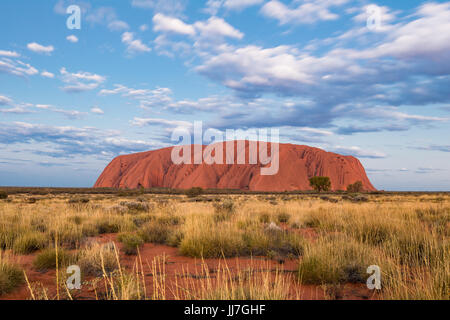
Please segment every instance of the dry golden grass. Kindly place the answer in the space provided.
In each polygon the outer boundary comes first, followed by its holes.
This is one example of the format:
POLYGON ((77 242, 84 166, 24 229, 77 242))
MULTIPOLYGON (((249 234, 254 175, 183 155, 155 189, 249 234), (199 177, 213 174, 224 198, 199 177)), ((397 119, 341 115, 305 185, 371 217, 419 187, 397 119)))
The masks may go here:
POLYGON ((102 297, 108 299, 163 299, 167 297, 167 288, 163 277, 155 277, 151 296, 147 295, 143 273, 155 268, 164 268, 164 262, 154 261, 146 265, 137 259, 134 271, 120 268, 120 261, 114 261, 116 253, 100 246, 88 244, 92 238, 104 233, 123 233, 121 240, 127 245, 129 254, 137 253, 142 241, 176 246, 183 255, 199 258, 218 258, 262 255, 270 259, 298 259, 298 273, 286 278, 272 272, 247 271, 231 275, 226 266, 221 267, 214 281, 209 279, 206 268, 199 271, 205 281, 190 283, 183 280, 170 290, 174 298, 223 299, 285 299, 298 297, 292 294, 290 284, 299 283, 331 286, 344 283, 364 283, 369 275, 365 272, 369 265, 379 265, 382 272, 382 289, 378 296, 383 299, 449 299, 450 277, 449 263, 450 259, 450 195, 367 195, 369 201, 357 203, 345 200, 338 194, 321 199, 314 195, 228 195, 221 198, 203 195, 199 199, 162 195, 148 195, 124 198, 113 195, 47 195, 30 204, 27 195, 16 194, 8 196, 8 201, 0 201, 0 248, 14 254, 30 254, 37 250, 39 255, 49 254, 55 244, 63 250, 74 250, 85 271, 98 276, 105 293, 102 297))

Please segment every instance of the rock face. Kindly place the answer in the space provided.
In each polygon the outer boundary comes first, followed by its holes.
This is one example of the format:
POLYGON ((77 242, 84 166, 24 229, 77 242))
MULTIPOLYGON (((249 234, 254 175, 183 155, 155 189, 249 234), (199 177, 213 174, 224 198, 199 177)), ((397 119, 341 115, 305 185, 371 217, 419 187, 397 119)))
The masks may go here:
MULTIPOLYGON (((173 147, 140 153, 118 156, 107 166, 95 184, 95 188, 105 187, 122 188, 145 188, 160 187, 180 189, 187 189, 193 187, 228 189, 236 189, 256 191, 278 191, 311 190, 308 179, 314 176, 329 176, 331 181, 332 190, 345 190, 348 185, 361 180, 365 191, 374 191, 375 189, 367 177, 364 169, 359 160, 351 156, 345 156, 324 151, 320 149, 301 145, 279 144, 279 171, 274 175, 261 175, 261 168, 271 166, 260 164, 249 164, 249 142, 245 141, 240 144, 235 141, 234 164, 208 164, 204 161, 200 164, 174 164, 171 157, 173 147), (237 164, 238 155, 244 153, 246 156, 245 164, 237 164)), ((193 146, 191 159, 207 148, 198 146, 199 151, 195 152, 193 146)), ((226 159, 226 146, 223 142, 223 159, 226 159)), ((269 155, 270 156, 271 149, 269 144, 269 155)))

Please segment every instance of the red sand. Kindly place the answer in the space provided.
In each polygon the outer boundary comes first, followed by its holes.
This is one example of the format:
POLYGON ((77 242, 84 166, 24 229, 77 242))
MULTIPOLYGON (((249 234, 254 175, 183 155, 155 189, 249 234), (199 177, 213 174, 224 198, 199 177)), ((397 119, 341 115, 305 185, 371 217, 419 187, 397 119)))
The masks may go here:
MULTIPOLYGON (((260 169, 271 165, 253 164, 237 164, 237 154, 245 152, 245 162, 249 163, 249 142, 245 141, 245 148, 235 152, 234 164, 215 164, 209 165, 204 162, 200 164, 185 164, 175 165, 170 158, 173 147, 140 153, 120 156, 114 159, 105 169, 95 184, 96 188, 104 187, 127 188, 133 189, 141 187, 149 188, 158 187, 185 189, 193 187, 228 189, 236 189, 256 191, 278 191, 311 190, 308 179, 314 176, 329 176, 331 181, 332 190, 345 190, 349 184, 359 181, 363 182, 363 188, 367 191, 376 191, 366 175, 365 171, 359 160, 351 156, 345 156, 302 145, 279 144, 279 170, 277 174, 263 176, 260 169)), ((227 145, 223 144, 223 153, 225 158, 227 145)), ((192 153, 192 158, 196 157, 192 153)))

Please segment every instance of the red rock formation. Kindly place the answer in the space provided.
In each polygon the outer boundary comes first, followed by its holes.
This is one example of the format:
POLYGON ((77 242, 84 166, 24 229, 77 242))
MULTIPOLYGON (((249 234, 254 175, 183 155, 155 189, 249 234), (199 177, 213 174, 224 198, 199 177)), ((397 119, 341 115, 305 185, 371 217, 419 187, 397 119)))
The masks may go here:
MULTIPOLYGON (((261 168, 271 166, 259 164, 248 164, 249 141, 245 141, 246 164, 237 164, 237 155, 245 150, 240 149, 235 152, 235 164, 205 164, 183 164, 177 165, 172 162, 171 155, 173 147, 140 153, 118 156, 107 166, 93 187, 136 188, 143 187, 147 188, 160 187, 183 189, 194 187, 228 189, 237 189, 257 191, 278 191, 311 190, 308 179, 314 176, 329 176, 331 181, 332 190, 345 190, 348 185, 361 180, 366 191, 374 191, 375 189, 367 177, 364 169, 359 160, 351 156, 345 156, 324 151, 320 149, 301 145, 279 144, 279 172, 274 175, 261 175, 261 168)), ((223 147, 225 160, 226 153, 224 142, 223 147)), ((194 148, 192 148, 192 158, 194 158, 194 148)))

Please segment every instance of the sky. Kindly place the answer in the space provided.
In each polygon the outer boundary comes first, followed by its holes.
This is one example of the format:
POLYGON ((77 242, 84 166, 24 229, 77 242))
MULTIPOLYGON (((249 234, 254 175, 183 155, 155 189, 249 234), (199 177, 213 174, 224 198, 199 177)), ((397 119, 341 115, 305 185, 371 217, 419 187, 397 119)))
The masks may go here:
POLYGON ((194 121, 203 121, 203 128, 213 128, 219 132, 229 129, 280 129, 280 142, 307 145, 359 158, 375 188, 385 190, 450 191, 450 1, 280 0, 134 0, 56 1, 2 0, 0 6, 0 186, 91 187, 106 165, 116 156, 174 145, 171 135, 175 127, 191 128, 194 121), (72 5, 80 7, 80 29, 75 28, 77 19, 66 9, 72 5))

